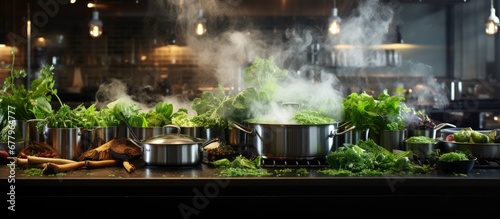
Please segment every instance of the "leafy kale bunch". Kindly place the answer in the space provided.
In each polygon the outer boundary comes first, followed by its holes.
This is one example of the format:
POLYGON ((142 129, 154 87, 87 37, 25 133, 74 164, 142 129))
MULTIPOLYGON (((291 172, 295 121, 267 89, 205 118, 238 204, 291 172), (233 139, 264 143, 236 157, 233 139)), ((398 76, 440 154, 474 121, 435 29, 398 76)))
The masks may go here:
POLYGON ((200 124, 193 120, 193 118, 188 115, 188 110, 184 108, 180 108, 176 112, 172 114, 171 123, 174 125, 181 127, 200 127, 204 125, 200 124))
POLYGON ((126 120, 132 127, 158 127, 166 125, 171 124, 171 119, 173 111, 173 104, 165 101, 160 101, 156 103, 154 108, 147 111, 144 111, 141 106, 133 102, 128 101, 124 99, 118 99, 110 103, 104 108, 100 110, 104 112, 100 115, 102 120, 101 122, 102 126, 111 125, 118 125, 122 124, 123 119, 121 115, 122 113, 126 120))
POLYGON ((165 101, 159 101, 155 106, 155 108, 150 110, 144 115, 147 122, 147 127, 160 127, 166 125, 171 124, 171 119, 173 111, 173 104, 165 101))
POLYGON ((253 117, 253 110, 261 106, 263 110, 267 110, 266 106, 274 97, 276 90, 280 87, 279 83, 288 76, 288 71, 280 68, 277 66, 272 56, 266 59, 256 56, 252 64, 246 68, 244 78, 247 88, 234 95, 227 95, 222 84, 218 84, 218 90, 214 92, 206 91, 202 93, 201 97, 193 99, 192 109, 196 111, 197 115, 192 119, 206 128, 214 127, 225 128, 231 127, 232 121, 243 122, 253 117))
POLYGON ((277 66, 273 56, 271 56, 266 59, 256 56, 253 61, 251 65, 245 68, 244 83, 249 87, 254 87, 257 91, 261 100, 268 101, 274 100, 274 95, 280 87, 280 83, 288 77, 288 71, 277 66))
POLYGON ((382 93, 378 95, 377 99, 365 92, 359 94, 355 93, 352 93, 343 99, 344 121, 356 127, 355 130, 364 130, 368 129, 375 134, 379 134, 384 130, 402 130, 406 128, 403 114, 411 109, 403 103, 404 97, 396 96, 390 96, 387 91, 387 88, 382 93))
MULTIPOLYGON (((366 140, 359 140, 356 144, 346 143, 335 151, 330 152, 327 156, 327 163, 328 167, 334 170, 341 171, 343 175, 373 175, 394 174, 425 173, 432 169, 427 166, 420 166, 411 162, 408 158, 411 152, 407 151, 398 153, 389 151, 386 149, 378 145, 373 140, 370 139, 366 140)), ((325 173, 329 174, 330 170, 325 171, 325 173)))
POLYGON ((30 87, 26 87, 22 81, 26 78, 27 74, 24 70, 20 70, 14 69, 14 52, 12 52, 13 56, 12 65, 3 67, 10 70, 10 75, 6 77, 2 88, 0 91, 0 121, 1 127, 5 127, 7 125, 8 119, 7 115, 13 116, 16 120, 22 120, 37 119, 33 110, 35 106, 39 105, 38 108, 49 114, 52 109, 50 103, 53 95, 60 99, 57 95, 57 91, 54 87, 55 82, 53 78, 53 73, 54 67, 48 65, 43 67, 38 73, 38 77, 30 82, 30 87))
POLYGON ((200 126, 207 128, 223 128, 223 129, 231 127, 233 121, 241 122, 251 117, 250 107, 253 102, 259 99, 256 89, 252 87, 245 89, 233 96, 228 95, 225 93, 223 85, 219 84, 217 91, 213 93, 208 91, 203 92, 201 97, 195 98, 192 104, 192 108, 198 114, 192 118, 192 121, 200 126))

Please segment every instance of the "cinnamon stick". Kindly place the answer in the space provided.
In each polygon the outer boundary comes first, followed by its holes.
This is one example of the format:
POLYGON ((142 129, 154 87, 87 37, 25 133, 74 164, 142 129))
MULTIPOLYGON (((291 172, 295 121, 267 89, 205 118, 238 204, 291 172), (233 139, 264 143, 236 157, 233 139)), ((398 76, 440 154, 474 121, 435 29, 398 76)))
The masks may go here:
POLYGON ((27 156, 27 159, 29 164, 48 163, 48 162, 58 164, 76 163, 76 161, 67 159, 59 158, 40 157, 34 156, 27 156))
POLYGON ((89 160, 85 161, 81 161, 72 163, 60 164, 50 163, 50 162, 46 164, 46 167, 42 170, 43 174, 53 174, 75 170, 83 167, 90 168, 97 168, 113 166, 118 164, 118 160, 108 160, 92 161, 89 160))
POLYGON ((131 164, 129 161, 125 160, 124 162, 123 160, 123 165, 124 167, 127 171, 128 172, 130 173, 135 171, 136 169, 135 165, 131 164))

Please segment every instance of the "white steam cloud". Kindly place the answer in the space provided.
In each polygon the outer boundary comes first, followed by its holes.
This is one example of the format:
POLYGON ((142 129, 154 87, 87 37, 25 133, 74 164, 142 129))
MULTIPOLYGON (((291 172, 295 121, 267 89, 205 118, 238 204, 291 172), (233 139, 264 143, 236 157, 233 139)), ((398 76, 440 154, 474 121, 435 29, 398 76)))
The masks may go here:
MULTIPOLYGON (((365 72, 364 68, 379 64, 380 60, 374 58, 373 50, 367 49, 370 45, 380 45, 390 41, 391 31, 401 7, 397 1, 386 2, 382 3, 378 0, 359 1, 351 13, 342 19, 342 29, 339 35, 333 36, 327 35, 323 23, 311 26, 295 25, 269 33, 252 24, 254 20, 237 14, 243 10, 240 6, 244 2, 240 0, 210 1, 166 0, 151 1, 145 26, 155 29, 150 34, 156 37, 170 34, 172 30, 162 32, 162 28, 170 27, 196 55, 196 64, 213 74, 218 83, 230 88, 230 92, 238 92, 246 87, 243 81, 244 69, 258 56, 265 58, 273 56, 277 65, 290 71, 291 76, 276 94, 276 109, 270 109, 266 112, 277 112, 273 117, 286 117, 286 111, 280 103, 287 102, 298 102, 308 108, 317 109, 339 121, 343 120, 342 101, 347 92, 357 92, 370 89, 380 91, 393 85, 387 83, 383 76, 377 85, 371 84, 374 77, 368 77, 369 72, 365 72), (361 69, 357 72, 348 72, 353 76, 348 79, 353 81, 339 80, 337 77, 339 72, 321 66, 327 60, 331 66, 348 66, 361 69), (201 8, 207 21, 209 31, 204 37, 197 37, 193 34, 195 21, 201 8), (338 49, 338 45, 349 45, 348 49, 338 49)), ((423 64, 406 63, 400 68, 392 68, 383 74, 407 72, 422 75, 417 82, 409 82, 410 86, 422 87, 424 89, 415 89, 412 97, 419 103, 426 101, 437 101, 444 104, 449 103, 442 89, 432 77, 432 68, 423 64)), ((102 87, 98 94, 102 96, 97 102, 104 104, 117 98, 123 98, 127 88, 115 81, 102 87)), ((191 110, 190 103, 176 101, 175 99, 167 99, 174 103, 175 108, 184 108, 191 110)), ((128 96, 132 101, 136 101, 133 96, 128 96)), ((405 78, 401 78, 404 83, 409 81, 405 78)))

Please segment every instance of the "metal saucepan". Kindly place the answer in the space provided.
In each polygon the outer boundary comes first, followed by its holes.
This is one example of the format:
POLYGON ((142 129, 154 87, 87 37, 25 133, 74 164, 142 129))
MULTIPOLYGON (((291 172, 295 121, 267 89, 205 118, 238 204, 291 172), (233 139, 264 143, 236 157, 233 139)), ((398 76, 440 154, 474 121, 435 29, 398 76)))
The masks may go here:
POLYGON ((248 123, 248 128, 234 122, 233 127, 245 132, 249 135, 249 147, 255 148, 257 154, 265 158, 284 159, 311 159, 322 158, 328 155, 334 144, 334 136, 343 134, 354 129, 355 125, 341 132, 337 133, 338 129, 338 123, 324 124, 315 124, 311 125, 303 124, 280 124, 248 123))
POLYGON ((456 127, 455 125, 448 123, 439 123, 441 124, 437 124, 433 129, 408 129, 407 136, 408 138, 414 136, 426 136, 430 138, 437 138, 437 132, 441 129, 448 126, 451 127, 456 127))
POLYGON ((168 166, 177 167, 196 166, 201 165, 203 158, 203 148, 208 142, 203 139, 180 133, 180 127, 171 125, 168 127, 177 127, 178 129, 177 133, 162 134, 151 137, 139 142, 137 137, 123 115, 122 115, 128 128, 134 139, 130 139, 142 148, 143 153, 142 157, 146 165, 155 166, 168 166))

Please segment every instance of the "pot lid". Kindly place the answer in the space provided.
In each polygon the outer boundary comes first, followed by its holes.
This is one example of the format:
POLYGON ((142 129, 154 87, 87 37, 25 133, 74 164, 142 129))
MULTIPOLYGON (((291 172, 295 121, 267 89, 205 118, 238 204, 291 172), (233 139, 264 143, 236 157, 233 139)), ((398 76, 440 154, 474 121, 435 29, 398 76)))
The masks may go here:
POLYGON ((198 143, 202 143, 203 139, 193 137, 189 135, 181 134, 161 134, 163 135, 158 135, 147 139, 142 142, 142 143, 151 144, 160 144, 165 145, 163 144, 177 145, 198 143))

